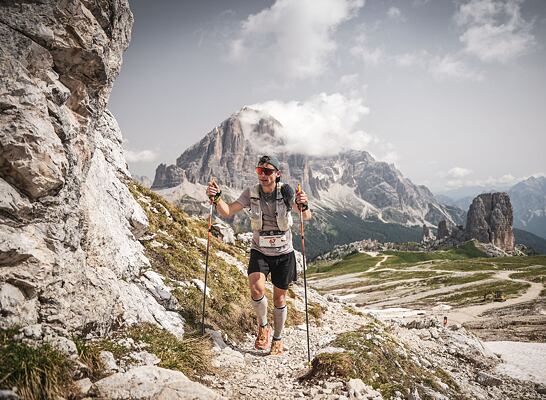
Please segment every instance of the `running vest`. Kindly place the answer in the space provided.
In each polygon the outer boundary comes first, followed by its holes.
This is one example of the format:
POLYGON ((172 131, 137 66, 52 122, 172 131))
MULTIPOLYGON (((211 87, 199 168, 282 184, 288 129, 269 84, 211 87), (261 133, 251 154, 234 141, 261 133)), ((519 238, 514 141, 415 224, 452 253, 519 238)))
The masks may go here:
MULTIPOLYGON (((281 191, 283 184, 284 183, 278 182, 276 186, 276 222, 280 231, 288 231, 293 223, 292 216, 284 201, 281 191)), ((260 202, 260 183, 250 188, 250 202, 251 224, 252 230, 261 231, 263 224, 263 215, 260 202)))

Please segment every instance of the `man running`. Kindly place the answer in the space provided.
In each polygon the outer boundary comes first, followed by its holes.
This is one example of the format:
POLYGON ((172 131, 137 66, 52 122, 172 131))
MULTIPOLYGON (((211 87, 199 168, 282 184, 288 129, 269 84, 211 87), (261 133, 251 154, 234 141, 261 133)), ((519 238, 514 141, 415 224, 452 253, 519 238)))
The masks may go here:
POLYGON ((274 309, 273 313, 274 325, 273 339, 271 343, 270 355, 283 355, 282 335, 287 316, 286 294, 289 284, 296 279, 296 261, 292 241, 292 234, 290 228, 292 224, 291 210, 299 212, 298 206, 302 208, 304 220, 311 219, 311 213, 308 206, 308 198, 305 192, 298 192, 294 199, 294 190, 288 185, 280 182, 281 173, 279 160, 273 156, 262 156, 259 160, 256 168, 259 184, 244 190, 236 201, 228 204, 222 200, 220 189, 216 182, 209 182, 206 193, 209 198, 213 198, 218 212, 222 217, 230 217, 244 208, 250 208, 253 237, 248 272, 250 292, 259 327, 255 345, 255 349, 266 350, 270 345, 270 328, 268 324, 267 313, 268 300, 265 294, 265 281, 270 272, 273 285, 273 293, 274 309))

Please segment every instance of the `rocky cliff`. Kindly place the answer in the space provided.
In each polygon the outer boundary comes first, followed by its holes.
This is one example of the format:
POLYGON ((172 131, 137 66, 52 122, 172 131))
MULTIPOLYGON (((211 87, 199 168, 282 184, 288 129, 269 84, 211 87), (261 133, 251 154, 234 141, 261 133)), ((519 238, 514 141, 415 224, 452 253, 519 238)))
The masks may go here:
POLYGON ((122 55, 130 40, 133 17, 126 0, 95 1, 73 1, 2 2, 0 6, 0 68, 2 75, 0 82, 0 299, 1 325, 38 326, 39 330, 54 336, 67 336, 72 332, 101 332, 124 323, 148 322, 161 325, 181 337, 184 320, 176 313, 166 311, 136 280, 142 269, 150 266, 142 246, 137 240, 144 232, 148 223, 146 215, 131 195, 124 182, 129 175, 121 146, 121 134, 115 119, 106 107, 113 82, 120 70, 122 55))
POLYGON ((476 239, 483 243, 491 243, 497 247, 505 251, 513 251, 515 243, 514 235, 512 230, 513 214, 510 198, 507 193, 490 193, 477 196, 473 201, 468 212, 466 228, 466 233, 468 238, 476 239))

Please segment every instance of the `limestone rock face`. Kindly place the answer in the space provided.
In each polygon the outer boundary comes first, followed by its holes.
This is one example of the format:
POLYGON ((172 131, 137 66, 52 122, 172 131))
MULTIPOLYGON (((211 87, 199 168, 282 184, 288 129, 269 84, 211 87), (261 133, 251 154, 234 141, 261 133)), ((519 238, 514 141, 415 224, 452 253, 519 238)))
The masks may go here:
POLYGON ((124 182, 129 176, 121 145, 122 138, 118 125, 106 106, 113 83, 121 67, 122 53, 129 44, 133 17, 126 0, 105 0, 96 2, 70 0, 63 2, 0 2, 0 94, 0 316, 0 325, 8 324, 33 325, 39 322, 54 327, 61 335, 76 330, 101 332, 118 323, 146 321, 162 325, 179 336, 183 333, 183 320, 175 313, 167 312, 139 282, 140 271, 150 265, 137 239, 145 232, 148 222, 144 212, 132 197, 124 182))
POLYGON ((505 251, 513 251, 515 243, 514 235, 512 229, 513 217, 513 213, 510 199, 507 193, 497 192, 499 193, 488 193, 479 195, 473 200, 468 213, 466 228, 466 234, 469 239, 475 239, 483 243, 491 243, 497 247, 505 251))

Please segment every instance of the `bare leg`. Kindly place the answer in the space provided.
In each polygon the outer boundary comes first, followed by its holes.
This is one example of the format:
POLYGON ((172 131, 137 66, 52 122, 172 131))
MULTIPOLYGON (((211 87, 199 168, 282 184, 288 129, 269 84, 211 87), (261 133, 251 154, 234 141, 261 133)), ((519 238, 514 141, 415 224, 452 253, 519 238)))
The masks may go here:
POLYGON ((260 326, 264 326, 267 325, 267 307, 268 303, 267 298, 265 295, 265 283, 266 279, 264 274, 260 272, 255 272, 250 274, 249 275, 249 285, 253 306, 256 313, 257 321, 260 326))
POLYGON ((286 294, 287 290, 281 289, 274 286, 274 324, 274 332, 273 339, 281 339, 287 317, 286 294))

